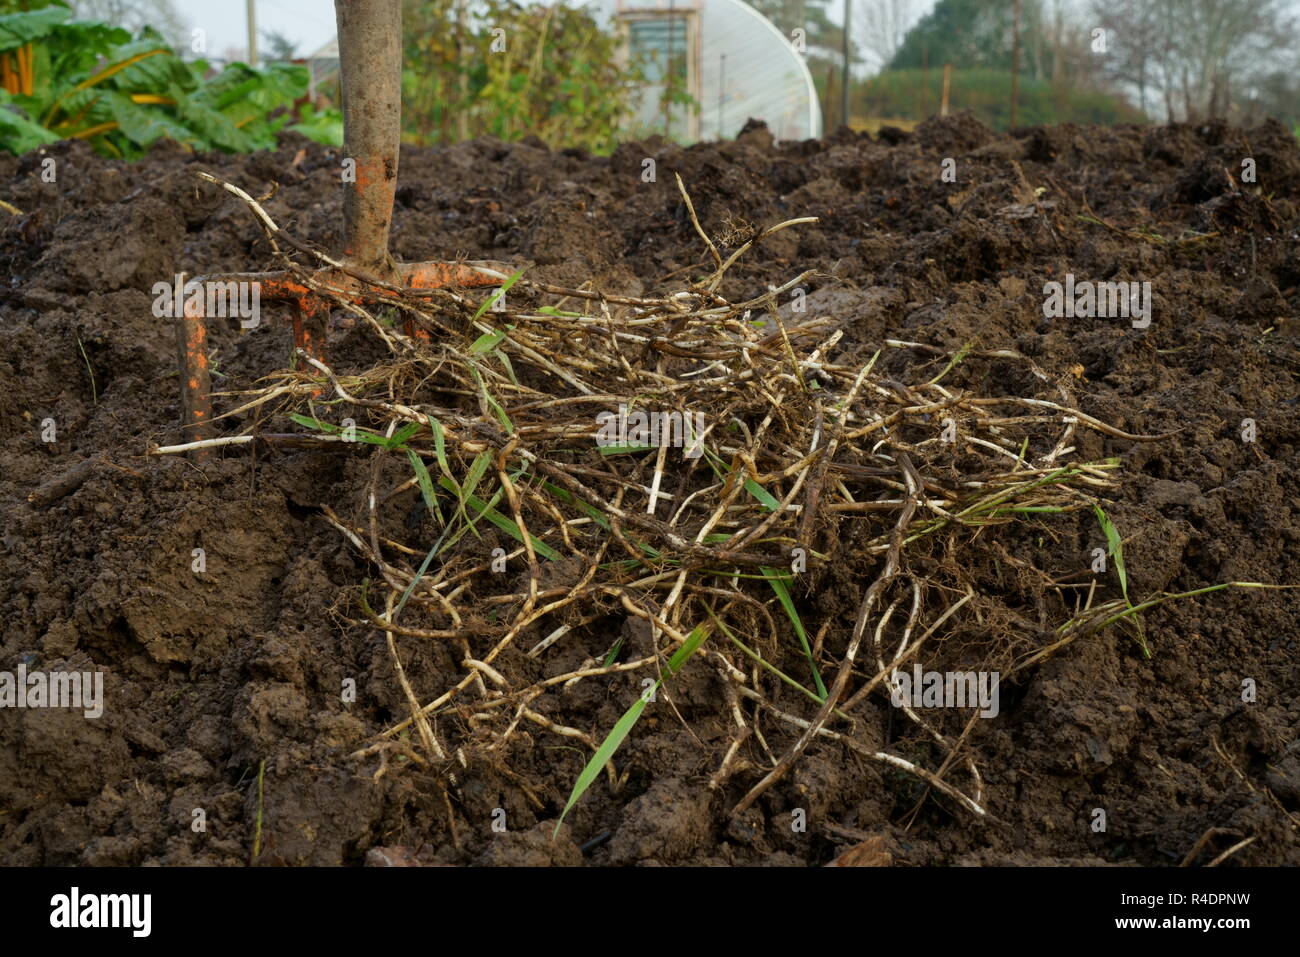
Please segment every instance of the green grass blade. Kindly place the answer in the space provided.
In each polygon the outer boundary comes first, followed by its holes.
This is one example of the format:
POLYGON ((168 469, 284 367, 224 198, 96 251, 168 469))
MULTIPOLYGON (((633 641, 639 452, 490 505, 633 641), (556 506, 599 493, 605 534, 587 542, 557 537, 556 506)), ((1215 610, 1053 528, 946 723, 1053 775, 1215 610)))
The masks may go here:
POLYGON ((485 473, 493 455, 492 450, 485 450, 478 454, 472 463, 462 486, 463 494, 467 497, 472 494, 485 473))
POLYGON ((791 622, 806 655, 819 697, 824 701, 828 693, 818 669, 804 628, 787 586, 785 577, 773 568, 761 565, 760 569, 772 588, 791 622))
POLYGON ((964 360, 974 346, 975 342, 968 342, 961 347, 941 372, 929 381, 927 385, 934 385, 941 381, 949 372, 964 360))
POLYGON ((507 413, 487 388, 477 368, 472 362, 468 368, 478 387, 481 395, 491 408, 507 433, 513 434, 514 426, 507 413))
POLYGON ((437 519, 440 526, 445 526, 445 521, 438 506, 430 474, 423 460, 413 450, 407 449, 407 455, 415 472, 422 495, 429 510, 437 519))
MULTIPOLYGON (((442 550, 444 551, 453 547, 467 533, 474 530, 477 523, 487 510, 495 509, 503 494, 503 489, 498 488, 491 499, 481 508, 476 506, 472 503, 466 503, 475 513, 472 518, 466 513, 464 523, 446 542, 442 550)), ((472 502, 481 504, 481 500, 474 497, 472 502)))
POLYGON ((474 323, 502 297, 518 280, 523 274, 527 267, 523 267, 514 273, 487 299, 479 306, 473 318, 474 323))
MULTIPOLYGON (((446 526, 439 538, 426 555, 415 575, 402 594, 391 615, 387 620, 394 623, 417 584, 421 581, 433 559, 440 549, 449 530, 446 526)), ((368 581, 363 585, 362 594, 363 607, 367 607, 365 603, 365 594, 368 581)))
POLYGON ((288 416, 294 422, 307 428, 330 433, 337 433, 343 430, 339 427, 334 425, 302 414, 293 413, 288 416))
POLYGON ((548 482, 543 484, 543 488, 563 501, 573 504, 602 528, 609 532, 611 527, 610 522, 603 512, 565 489, 548 482))
MULTIPOLYGON (((459 483, 449 473, 438 481, 457 496, 457 514, 463 521, 467 529, 473 530, 474 522, 466 511, 466 503, 485 470, 492 453, 486 449, 475 458, 465 479, 459 483)), ((474 531, 475 537, 478 531, 474 531)))
POLYGON ((513 326, 507 325, 505 329, 495 331, 483 334, 470 345, 469 355, 477 355, 491 352, 504 340, 513 326))
POLYGON ((623 645, 624 640, 621 635, 615 642, 603 662, 603 667, 608 667, 614 664, 623 645))
POLYGON ((443 474, 453 481, 446 454, 445 445, 445 433, 439 420, 430 416, 429 422, 434 438, 435 457, 443 474))
POLYGON ((1112 557, 1121 586, 1123 596, 1128 603, 1127 578, 1123 555, 1121 538, 1117 530, 1107 515, 1099 505, 1094 504, 1093 509, 1099 523, 1107 539, 1109 553, 1112 557))
POLYGON ((422 426, 419 422, 411 422, 394 432, 392 436, 386 439, 384 444, 389 449, 400 449, 408 439, 421 430, 422 426))
MULTIPOLYGON (((823 701, 827 697, 827 691, 817 666, 803 625, 787 586, 787 578, 775 569, 763 566, 759 569, 772 588, 792 624, 806 656, 817 691, 823 701)), ((751 478, 746 478, 743 484, 746 491, 770 511, 777 511, 781 506, 781 502, 751 478)))
MULTIPOLYGON (((616 723, 577 778, 569 798, 556 825, 555 834, 568 813, 594 781, 626 738, 641 716, 648 702, 644 694, 638 696, 633 704, 616 723)), ((710 629, 702 624, 692 630, 687 639, 672 655, 665 669, 666 677, 674 676, 708 637, 710 629)), ((654 687, 656 691, 662 685, 664 678, 660 677, 654 687)))
POLYGON ((612 455, 629 454, 643 452, 655 449, 657 446, 643 445, 614 445, 610 446, 597 447, 601 455, 612 455))
POLYGON ((494 354, 505 370, 512 383, 516 386, 520 384, 515 372, 513 365, 507 354, 503 351, 497 351, 494 354))
MULTIPOLYGON (((499 490, 491 502, 485 502, 473 495, 466 493, 464 499, 467 505, 502 530, 521 543, 524 541, 522 531, 516 523, 493 507, 503 492, 499 490)), ((562 555, 548 544, 529 533, 529 537, 536 553, 550 560, 558 560, 562 555)), ((450 491, 455 491, 455 484, 441 478, 438 482, 450 491)))
MULTIPOLYGON (((706 608, 713 622, 722 632, 724 636, 754 662, 772 674, 788 686, 798 691, 814 702, 819 703, 823 702, 825 698, 819 698, 814 691, 805 687, 764 659, 755 651, 743 643, 722 620, 718 618, 711 608, 706 608)), ((833 713, 842 718, 848 719, 848 715, 837 707, 833 713)))
MULTIPOLYGON (((308 416, 294 413, 288 416, 294 422, 305 427, 330 434, 341 434, 345 431, 343 427, 308 416)), ((357 428, 355 432, 357 441, 393 449, 389 438, 369 430, 357 428)), ((416 425, 417 431, 420 426, 416 425)))

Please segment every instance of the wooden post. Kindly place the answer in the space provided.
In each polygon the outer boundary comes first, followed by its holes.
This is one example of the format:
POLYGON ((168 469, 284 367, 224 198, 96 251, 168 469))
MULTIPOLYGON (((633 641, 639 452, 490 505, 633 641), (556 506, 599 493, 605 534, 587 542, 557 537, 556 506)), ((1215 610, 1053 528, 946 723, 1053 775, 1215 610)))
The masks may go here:
POLYGON ((940 116, 947 116, 949 111, 949 94, 952 68, 950 63, 944 64, 940 110, 940 116))
POLYGON ((724 129, 723 116, 726 76, 726 53, 720 53, 719 70, 718 111, 718 130, 716 136, 717 140, 724 138, 724 129))
POLYGON ((470 138, 469 127, 469 77, 465 43, 464 38, 468 31, 467 0, 461 0, 457 4, 457 16, 455 65, 457 74, 459 105, 456 116, 456 132, 457 142, 464 142, 470 138))
POLYGON ((1014 129, 1017 125, 1018 91, 1019 79, 1020 49, 1020 30, 1021 0, 1013 0, 1013 41, 1011 75, 1010 127, 1014 129))
MULTIPOLYGON (((825 104, 824 115, 825 121, 824 126, 834 131, 832 108, 834 101, 833 93, 834 89, 835 71, 833 64, 828 64, 827 71, 825 89, 825 104)), ((828 135, 827 128, 823 130, 824 135, 828 135)))
POLYGON ((922 80, 921 87, 922 99, 920 112, 920 116, 924 118, 928 117, 928 46, 927 41, 922 40, 921 62, 922 80))
POLYGON ((842 67, 841 109, 843 126, 849 127, 850 121, 851 51, 850 40, 851 0, 844 0, 844 17, 842 53, 843 60, 842 67))
POLYGON ((247 54, 248 67, 256 68, 258 59, 256 13, 256 0, 246 0, 246 24, 248 49, 247 54))

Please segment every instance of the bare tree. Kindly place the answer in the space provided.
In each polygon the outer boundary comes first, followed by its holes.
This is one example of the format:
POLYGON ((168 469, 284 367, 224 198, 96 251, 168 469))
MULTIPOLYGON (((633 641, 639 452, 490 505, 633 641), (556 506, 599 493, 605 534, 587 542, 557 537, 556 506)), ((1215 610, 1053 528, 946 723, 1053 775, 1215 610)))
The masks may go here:
MULTIPOLYGON (((1173 73, 1173 39, 1169 31, 1170 15, 1178 5, 1176 0, 1094 0, 1091 13, 1093 22, 1105 32, 1102 41, 1106 45, 1102 51, 1093 50, 1103 72, 1112 79, 1136 90, 1139 108, 1146 114, 1148 107, 1148 97, 1151 92, 1162 90, 1173 73)), ((1166 119, 1172 121, 1170 101, 1166 98, 1166 119)))
POLYGON ((1112 77, 1132 87, 1145 111, 1149 92, 1158 95, 1163 102, 1166 122, 1181 119, 1190 121, 1227 114, 1234 86, 1243 89, 1277 68, 1279 58, 1296 44, 1296 22, 1288 16, 1285 0, 1094 0, 1091 14, 1097 25, 1105 29, 1108 46, 1102 68, 1112 77))
POLYGON ((855 12, 856 24, 853 31, 860 47, 878 60, 881 66, 888 64, 901 45, 906 34, 920 14, 920 4, 915 0, 857 0, 855 12))
POLYGON ((1066 0, 1052 0, 1051 12, 1043 11, 1040 34, 1046 47, 1045 56, 1050 56, 1050 68, 1046 74, 1056 87, 1085 88, 1107 88, 1113 76, 1101 77, 1107 82, 1098 82, 1099 76, 1090 47, 1091 36, 1087 18, 1078 18, 1068 11, 1066 0))
POLYGON ((178 14, 170 0, 71 0, 70 5, 76 18, 100 20, 135 32, 146 25, 158 30, 173 46, 181 46, 187 43, 187 25, 184 19, 178 14))

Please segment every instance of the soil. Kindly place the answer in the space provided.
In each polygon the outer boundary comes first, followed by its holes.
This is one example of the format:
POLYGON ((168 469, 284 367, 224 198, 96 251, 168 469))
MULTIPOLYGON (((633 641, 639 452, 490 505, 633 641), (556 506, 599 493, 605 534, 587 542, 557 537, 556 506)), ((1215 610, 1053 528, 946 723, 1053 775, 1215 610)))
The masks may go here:
MULTIPOLYGON (((74 711, 0 709, 0 862, 22 865, 249 864, 282 864, 824 864, 840 856, 904 864, 1203 864, 1249 838, 1227 865, 1300 864, 1300 592, 1231 589, 1159 605, 1144 616, 1151 657, 1120 627, 1075 642, 1004 689, 1000 716, 975 723, 966 750, 981 770, 991 820, 982 822, 907 776, 822 740, 744 816, 730 811, 759 775, 745 769, 714 791, 706 786, 731 741, 730 705, 709 669, 687 670, 640 722, 615 758, 621 788, 600 777, 552 841, 551 830, 589 753, 533 724, 495 753, 452 713, 437 726, 460 752, 446 766, 349 756, 409 713, 382 632, 350 622, 347 598, 372 571, 319 513, 321 503, 357 510, 367 471, 356 458, 306 451, 230 452, 203 466, 145 449, 179 441, 174 331, 152 313, 152 286, 177 274, 265 269, 269 250, 244 206, 191 174, 203 168, 256 194, 280 226, 332 250, 341 244, 340 152, 287 135, 276 152, 233 157, 160 147, 138 164, 101 159, 76 142, 0 162, 0 195, 23 212, 0 225, 0 670, 103 670, 107 710, 93 721, 74 711), (192 571, 193 549, 205 549, 206 572, 192 571), (355 680, 356 703, 340 700, 345 680, 355 680)), ((1232 581, 1300 584, 1300 147, 1282 126, 1052 127, 996 135, 963 114, 900 130, 778 145, 753 122, 735 141, 684 148, 655 140, 621 146, 610 158, 491 140, 402 152, 391 248, 401 261, 464 257, 533 264, 530 277, 626 294, 671 292, 706 270, 707 255, 684 210, 672 174, 682 175, 704 228, 728 252, 759 229, 801 215, 820 219, 763 241, 730 272, 721 293, 738 301, 813 267, 808 311, 838 315, 865 358, 884 338, 1018 351, 1073 384, 1081 410, 1130 432, 1178 434, 1151 444, 1080 433, 1080 456, 1122 458, 1122 483, 1105 508, 1123 536, 1129 592, 1138 598, 1232 581), (1043 284, 1065 277, 1151 282, 1154 322, 1144 331, 1121 319, 1043 317, 1043 284)), ((1085 572, 1102 534, 1089 511, 992 528, 1009 554, 1057 580, 1085 572)), ((287 362, 289 335, 278 322, 214 330, 219 388, 241 388, 287 362)), ((826 660, 838 660, 870 562, 846 563, 795 595, 810 632, 830 619, 826 660)), ((1048 629, 1073 613, 1044 587, 988 567, 970 569, 988 614, 1048 629)), ((604 737, 640 688, 635 679, 583 682, 546 703, 550 720, 604 737)), ((432 701, 463 669, 448 645, 403 640, 403 667, 419 699, 432 701)), ((542 665, 518 656, 501 667, 560 673, 604 652, 625 624, 613 618, 571 634, 542 665)), ((926 740, 875 700, 863 704, 859 735, 934 768, 926 740)), ((903 379, 938 374, 944 357, 892 349, 884 357, 903 379)), ((956 387, 995 389, 995 366, 967 361, 950 373, 956 387)), ((796 740, 788 727, 766 723, 761 732, 776 755, 796 740)), ((1098 599, 1117 595, 1114 575, 1098 577, 1098 599)), ((816 709, 793 697, 783 705, 808 717, 816 709)), ((752 738, 743 751, 756 765, 766 758, 752 738)), ((338 330, 331 354, 346 352, 349 330, 338 330)))

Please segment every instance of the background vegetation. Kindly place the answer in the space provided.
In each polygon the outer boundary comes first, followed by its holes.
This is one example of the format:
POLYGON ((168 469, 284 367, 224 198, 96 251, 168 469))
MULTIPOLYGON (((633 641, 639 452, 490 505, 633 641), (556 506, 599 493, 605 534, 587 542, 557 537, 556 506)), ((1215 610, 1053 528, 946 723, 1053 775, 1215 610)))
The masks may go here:
MULTIPOLYGON (((948 0, 854 0, 853 62, 874 68, 877 76, 860 78, 851 88, 852 117, 892 117, 917 120, 938 111, 937 89, 944 64, 952 65, 951 108, 971 108, 984 123, 1003 129, 1009 124, 1014 37, 1019 35, 1019 123, 1149 121, 1171 122, 1221 118, 1246 125, 1272 115, 1292 127, 1300 123, 1300 45, 1293 5, 1284 0, 948 0)), ((829 99, 828 127, 843 122, 836 101, 829 99)))
MULTIPOLYGON (((1143 121, 1142 113, 1119 97, 1097 90, 1062 87, 1043 80, 1021 79, 1018 95, 1018 126, 1070 122, 1085 124, 1108 124, 1143 121)), ((853 104, 860 115, 878 117, 924 117, 937 112, 941 96, 942 70, 888 70, 855 86, 853 104)), ((1010 125, 1011 74, 991 69, 954 71, 950 92, 950 111, 971 110, 988 126, 1005 129, 1010 125)))
POLYGON ((612 151, 632 110, 633 98, 640 75, 634 64, 620 64, 617 38, 601 32, 586 11, 558 5, 543 7, 506 0, 475 2, 472 12, 463 0, 404 0, 403 128, 406 141, 423 144, 461 140, 487 133, 509 141, 535 134, 551 145, 579 147, 598 152, 612 151))
MULTIPOLYGON (((1300 44, 1288 0, 854 0, 847 38, 851 64, 849 120, 860 129, 894 121, 906 126, 938 112, 944 64, 951 64, 950 110, 968 109, 994 129, 1011 126, 1013 37, 1019 35, 1017 124, 1195 121, 1218 117, 1245 124, 1273 115, 1300 133, 1300 44), (1105 50, 1096 48, 1098 30, 1105 30, 1105 50)), ((21 153, 63 137, 82 138, 107 155, 135 156, 163 137, 195 149, 242 151, 270 147, 279 131, 289 127, 322 142, 342 142, 336 78, 317 60, 315 84, 291 37, 266 33, 261 70, 233 60, 193 59, 188 25, 168 0, 0 0, 0 149, 21 153)), ((644 65, 628 61, 616 37, 601 32, 585 9, 512 0, 404 0, 404 141, 416 144, 448 143, 486 134, 513 141, 535 134, 551 145, 608 153, 617 142, 670 128, 637 129, 636 103, 644 65)), ((801 38, 829 131, 845 121, 840 104, 846 37, 839 0, 750 0, 787 38, 801 38)), ((669 98, 672 110, 696 108, 685 91, 673 89, 669 98)))
POLYGON ((69 8, 58 0, 28 4, 35 9, 22 10, 11 0, 0 6, 0 149, 21 154, 58 139, 83 138, 102 154, 136 157, 159 139, 168 138, 190 148, 243 152, 274 147, 276 132, 287 127, 318 135, 334 135, 331 125, 304 101, 309 81, 306 67, 274 63, 259 71, 237 62, 217 71, 205 60, 182 60, 158 31, 145 27, 137 33, 101 22, 72 20, 69 8))

